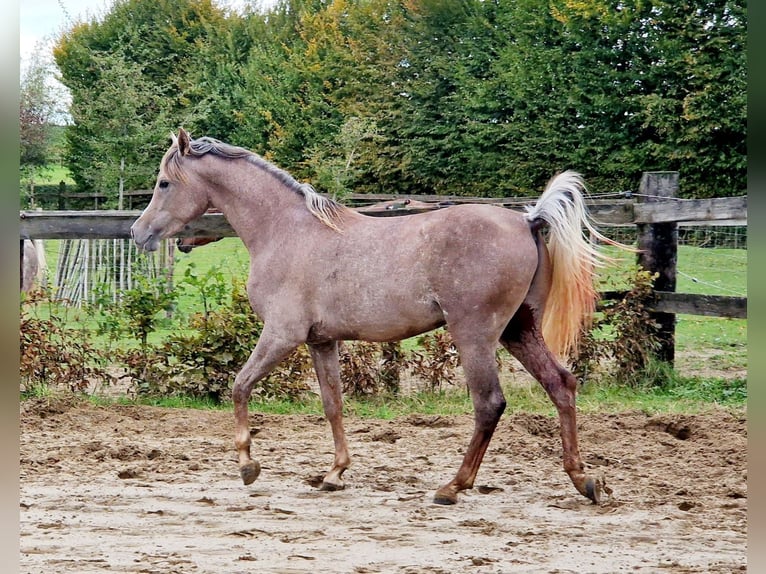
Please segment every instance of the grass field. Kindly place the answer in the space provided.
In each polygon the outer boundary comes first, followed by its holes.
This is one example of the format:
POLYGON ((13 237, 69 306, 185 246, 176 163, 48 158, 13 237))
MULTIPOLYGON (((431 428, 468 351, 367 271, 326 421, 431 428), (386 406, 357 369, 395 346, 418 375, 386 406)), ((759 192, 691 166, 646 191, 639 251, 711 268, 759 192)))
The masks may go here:
POLYGON ((58 185, 62 180, 68 185, 74 185, 74 181, 72 178, 68 169, 60 164, 52 163, 40 169, 36 176, 36 181, 37 185, 58 185))
MULTIPOLYGON (((747 370, 747 320, 684 315, 677 317, 676 348, 679 355, 692 354, 689 360, 716 371, 747 370)), ((747 250, 679 246, 677 291, 690 293, 747 296, 747 250)), ((177 285, 182 284, 185 272, 191 267, 198 277, 212 270, 228 278, 235 277, 246 279, 248 271, 248 256, 239 238, 225 238, 219 242, 192 250, 190 254, 176 253, 174 276, 177 285)), ((179 297, 177 319, 202 310, 201 297, 197 288, 182 289, 179 297)), ((633 263, 633 255, 627 255, 617 269, 607 267, 599 272, 602 280, 621 276, 621 269, 628 269, 633 263)), ((54 268, 60 241, 47 241, 46 245, 49 267, 54 268)), ((82 311, 67 309, 67 316, 71 321, 87 326, 89 320, 82 311)), ((153 341, 161 340, 167 333, 178 329, 178 323, 154 334, 153 341)))

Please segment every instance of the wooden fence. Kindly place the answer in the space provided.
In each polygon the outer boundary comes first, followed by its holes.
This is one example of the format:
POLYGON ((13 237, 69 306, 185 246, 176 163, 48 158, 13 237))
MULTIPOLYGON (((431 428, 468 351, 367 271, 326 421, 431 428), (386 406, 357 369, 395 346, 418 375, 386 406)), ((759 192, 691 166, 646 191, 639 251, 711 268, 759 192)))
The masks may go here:
MULTIPOLYGON (((659 273, 652 309, 662 328, 661 338, 663 343, 660 357, 672 363, 674 355, 675 314, 687 314, 736 318, 747 318, 747 297, 676 293, 676 260, 679 223, 713 224, 724 221, 742 223, 747 221, 747 196, 689 200, 676 198, 678 186, 678 172, 647 172, 643 176, 638 194, 629 193, 618 199, 588 201, 588 207, 592 216, 603 226, 636 226, 638 231, 639 263, 648 270, 659 273)), ((130 226, 140 214, 138 210, 122 211, 99 210, 95 211, 23 211, 20 215, 20 239, 117 239, 130 237, 130 226)), ((354 195, 347 199, 350 205, 372 216, 397 216, 438 209, 448 204, 463 203, 490 203, 517 210, 533 202, 533 198, 473 198, 454 196, 432 196, 354 195), (391 202, 386 209, 364 209, 369 205, 381 201, 391 202)), ((178 236, 237 236, 222 214, 206 214, 189 224, 178 236)), ((604 294, 609 298, 616 294, 604 294)))

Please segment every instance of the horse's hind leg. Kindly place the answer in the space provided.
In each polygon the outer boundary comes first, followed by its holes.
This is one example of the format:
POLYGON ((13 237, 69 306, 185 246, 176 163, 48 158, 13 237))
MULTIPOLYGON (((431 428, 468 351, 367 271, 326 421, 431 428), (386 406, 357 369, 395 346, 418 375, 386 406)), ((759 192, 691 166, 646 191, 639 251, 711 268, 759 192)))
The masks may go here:
POLYGON ((599 481, 588 476, 585 472, 578 445, 575 403, 577 380, 570 372, 560 365, 543 340, 535 313, 528 305, 523 304, 509 323, 501 337, 501 342, 542 385, 558 410, 563 450, 563 460, 564 468, 578 491, 595 503, 600 502, 601 485, 599 481))
POLYGON ((339 490, 345 488, 341 477, 343 473, 350 465, 350 459, 342 419, 342 404, 340 370, 338 352, 338 343, 334 341, 318 345, 308 345, 317 375, 325 414, 331 426, 334 441, 335 453, 333 466, 324 478, 320 490, 339 490))
POLYGON ((438 489, 434 497, 434 502, 438 504, 456 504, 459 491, 472 488, 482 460, 506 404, 499 382, 495 354, 495 341, 482 343, 475 341, 463 344, 453 333, 453 337, 460 353, 460 358, 474 405, 474 432, 461 465, 456 475, 450 482, 438 489))

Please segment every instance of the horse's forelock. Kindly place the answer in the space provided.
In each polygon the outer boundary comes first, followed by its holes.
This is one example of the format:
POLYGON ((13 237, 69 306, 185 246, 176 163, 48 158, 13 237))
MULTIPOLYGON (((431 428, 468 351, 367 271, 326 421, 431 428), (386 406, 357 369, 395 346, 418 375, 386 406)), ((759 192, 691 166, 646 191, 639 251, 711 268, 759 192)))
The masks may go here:
POLYGON ((182 168, 180 160, 181 157, 180 150, 175 142, 168 150, 164 156, 161 163, 161 171, 164 171, 170 178, 182 181, 186 181, 186 178, 182 168))

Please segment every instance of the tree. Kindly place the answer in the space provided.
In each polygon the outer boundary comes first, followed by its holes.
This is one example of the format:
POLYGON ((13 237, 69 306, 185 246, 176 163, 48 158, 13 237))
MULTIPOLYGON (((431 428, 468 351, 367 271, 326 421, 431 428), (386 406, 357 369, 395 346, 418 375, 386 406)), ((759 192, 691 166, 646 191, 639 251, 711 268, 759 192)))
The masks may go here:
POLYGON ((75 98, 70 110, 77 129, 70 137, 82 136, 76 150, 85 155, 76 158, 80 167, 77 177, 90 189, 109 193, 111 207, 123 208, 123 190, 141 188, 156 174, 156 164, 148 160, 158 155, 167 144, 168 109, 167 98, 161 89, 146 78, 143 67, 126 59, 122 53, 91 53, 91 68, 97 72, 87 87, 89 99, 75 98))
POLYGON ((551 0, 543 3, 535 0, 282 0, 266 12, 225 13, 207 0, 117 0, 102 19, 76 25, 59 40, 54 53, 78 115, 68 134, 68 161, 77 183, 89 190, 113 180, 118 159, 147 164, 135 172, 134 187, 154 170, 169 132, 180 126, 252 149, 325 192, 386 192, 500 196, 537 195, 554 172, 572 168, 583 173, 594 192, 636 189, 643 170, 680 170, 684 196, 740 195, 746 185, 746 0, 551 0), (152 137, 156 145, 138 145, 152 137))
POLYGON ((22 71, 19 102, 20 140, 20 181, 24 184, 22 190, 22 205, 35 206, 35 183, 38 175, 52 159, 51 134, 52 123, 59 114, 63 96, 52 84, 52 75, 51 62, 44 58, 44 45, 40 44, 36 47, 26 68, 22 71))
POLYGON ((692 0, 682 3, 665 0, 556 0, 551 11, 564 52, 563 78, 569 104, 578 119, 576 129, 570 132, 576 148, 571 155, 574 163, 595 176, 589 179, 603 189, 637 189, 641 172, 653 170, 679 170, 683 182, 682 195, 698 197, 742 194, 746 186, 746 3, 741 0, 692 0))
POLYGON ((195 71, 200 65, 200 48, 209 41, 211 28, 222 27, 224 13, 209 0, 114 0, 110 10, 102 18, 76 24, 59 38, 54 48, 54 57, 61 72, 62 80, 72 94, 73 125, 68 127, 66 160, 75 181, 82 190, 106 193, 114 206, 121 181, 133 189, 149 186, 167 142, 167 135, 179 125, 191 126, 203 111, 193 105, 195 71))

